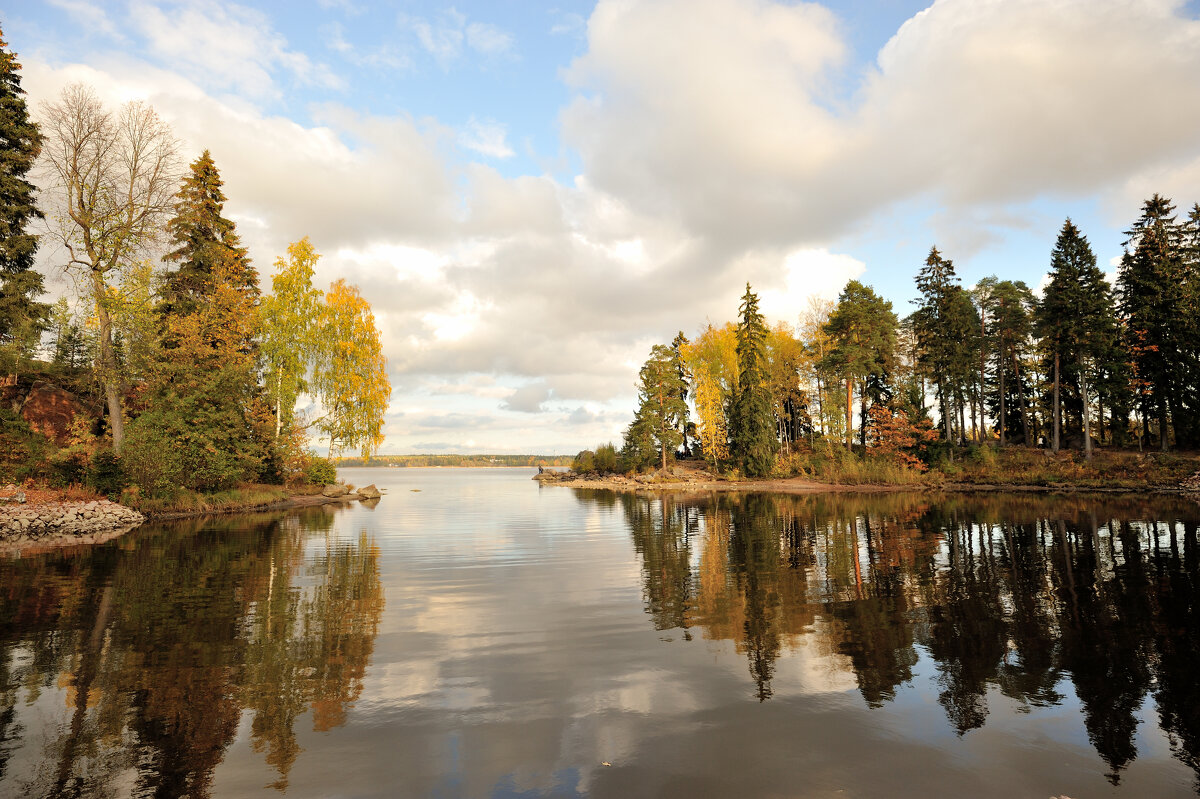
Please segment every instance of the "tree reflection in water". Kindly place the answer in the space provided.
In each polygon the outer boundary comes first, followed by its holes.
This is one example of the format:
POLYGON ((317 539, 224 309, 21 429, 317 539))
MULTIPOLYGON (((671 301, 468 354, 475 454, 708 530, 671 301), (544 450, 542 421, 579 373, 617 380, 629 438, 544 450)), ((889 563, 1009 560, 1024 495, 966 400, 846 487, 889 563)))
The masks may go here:
POLYGON ((377 545, 364 534, 349 543, 330 536, 332 515, 318 507, 299 515, 185 523, 141 531, 106 546, 0 563, 0 702, 0 778, 5 777, 11 755, 24 743, 18 708, 34 706, 45 692, 64 688, 69 718, 42 746, 43 753, 21 785, 26 796, 100 796, 125 793, 159 797, 207 797, 213 772, 235 735, 243 713, 249 714, 253 745, 279 774, 274 786, 286 789, 289 771, 301 750, 294 734, 299 717, 311 710, 313 730, 326 731, 343 724, 347 708, 359 697, 384 605, 377 545))
POLYGON ((707 640, 730 640, 747 658, 757 700, 771 698, 780 653, 803 644, 843 656, 868 707, 880 707, 914 679, 914 667, 926 656, 936 671, 934 691, 952 728, 960 735, 987 723, 989 691, 995 690, 1027 709, 1061 704, 1068 681, 1082 707, 1084 728, 1114 784, 1137 755, 1135 739, 1141 707, 1151 697, 1174 755, 1200 773, 1200 686, 1193 675, 1200 658, 1200 541, 1196 503, 999 495, 931 498, 923 495, 684 495, 655 497, 627 494, 619 498, 643 567, 645 603, 656 629, 700 629, 707 640))

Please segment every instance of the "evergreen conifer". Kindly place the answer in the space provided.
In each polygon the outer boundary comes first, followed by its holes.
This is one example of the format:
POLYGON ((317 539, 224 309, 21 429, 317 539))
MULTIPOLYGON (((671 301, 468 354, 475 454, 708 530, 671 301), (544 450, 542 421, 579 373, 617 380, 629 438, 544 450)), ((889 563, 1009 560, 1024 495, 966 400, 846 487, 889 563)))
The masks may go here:
POLYGON ((0 205, 0 345, 15 345, 24 349, 45 326, 50 306, 35 300, 43 292, 43 277, 33 268, 38 238, 26 230, 30 222, 43 216, 35 204, 35 188, 26 178, 40 152, 41 138, 37 125, 30 120, 19 74, 21 67, 14 53, 9 52, 0 30, 0 205))
POLYGON ((732 407, 730 431, 731 455, 748 477, 760 477, 768 475, 773 469, 776 446, 775 423, 770 392, 767 386, 766 361, 766 345, 767 329, 763 315, 758 311, 758 298, 748 283, 740 308, 740 318, 737 328, 737 346, 738 380, 732 407))

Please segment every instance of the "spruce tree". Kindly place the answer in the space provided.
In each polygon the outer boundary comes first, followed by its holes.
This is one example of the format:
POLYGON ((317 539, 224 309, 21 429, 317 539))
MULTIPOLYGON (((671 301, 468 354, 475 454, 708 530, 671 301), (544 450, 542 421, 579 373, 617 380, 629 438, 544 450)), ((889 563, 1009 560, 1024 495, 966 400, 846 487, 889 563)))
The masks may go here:
POLYGON ((731 455, 748 477, 765 477, 773 470, 776 445, 774 416, 766 371, 766 343, 767 329, 764 318, 758 309, 758 299, 747 282, 740 309, 740 318, 737 330, 737 344, 738 380, 733 401, 730 427, 731 455))
MULTIPOLYGON (((1052 430, 1060 430, 1063 394, 1069 393, 1073 410, 1078 418, 1085 452, 1090 453, 1090 406, 1089 383, 1095 385, 1098 368, 1110 350, 1116 331, 1111 290, 1096 262, 1096 258, 1088 242, 1071 220, 1066 219, 1051 255, 1050 279, 1038 310, 1038 329, 1046 348, 1047 368, 1060 401, 1053 404, 1052 430)), ((1059 444, 1057 435, 1052 444, 1057 451, 1059 444)))
POLYGON ((22 345, 36 338, 46 323, 50 306, 35 300, 43 291, 43 278, 33 267, 38 241, 36 236, 27 232, 29 222, 42 216, 35 204, 35 189, 26 177, 40 153, 41 136, 36 124, 30 121, 19 74, 21 67, 14 53, 9 52, 0 30, 0 186, 0 345, 22 345))
MULTIPOLYGON (((1120 309, 1125 325, 1126 345, 1131 355, 1135 388, 1144 426, 1156 419, 1160 449, 1168 450, 1172 415, 1179 417, 1181 392, 1191 390, 1180 371, 1182 338, 1194 323, 1194 315, 1188 318, 1187 284, 1181 232, 1170 200, 1156 194, 1143 204, 1142 215, 1126 233, 1128 238, 1119 269, 1120 309)), ((1175 418, 1176 434, 1183 433, 1189 424, 1180 425, 1182 418, 1175 418)))
POLYGON ((178 268, 167 276, 163 291, 165 313, 188 313, 194 311, 198 302, 214 291, 213 274, 217 268, 236 263, 235 288, 258 295, 258 277, 236 232, 234 223, 223 216, 224 205, 227 199, 222 190, 223 182, 209 151, 205 150, 191 165, 175 198, 174 215, 166 226, 172 249, 163 259, 178 264, 178 268))
POLYGON ((683 403, 683 413, 679 421, 679 430, 682 436, 682 444, 685 457, 692 455, 689 443, 689 429, 695 430, 695 425, 691 422, 687 399, 691 376, 683 355, 684 349, 690 342, 683 332, 679 331, 671 343, 671 347, 673 354, 673 360, 680 383, 680 398, 683 403))
POLYGON ((239 481, 277 476, 270 445, 273 419, 258 383, 260 323, 257 274, 239 243, 234 224, 222 216, 224 200, 219 176, 207 151, 192 166, 176 196, 175 214, 165 225, 176 248, 166 258, 180 263, 180 269, 169 274, 163 289, 164 301, 161 305, 162 346, 143 394, 151 400, 150 409, 130 425, 133 461, 144 462, 146 453, 163 442, 170 446, 179 484, 199 490, 221 489, 239 481))

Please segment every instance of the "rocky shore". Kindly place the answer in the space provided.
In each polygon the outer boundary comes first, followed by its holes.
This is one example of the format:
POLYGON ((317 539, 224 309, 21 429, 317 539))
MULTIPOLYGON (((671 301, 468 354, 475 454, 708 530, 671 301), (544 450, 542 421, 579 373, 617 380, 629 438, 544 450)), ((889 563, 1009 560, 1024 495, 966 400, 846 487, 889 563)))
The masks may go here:
POLYGON ((40 550, 71 544, 88 544, 101 543, 121 535, 143 523, 145 518, 141 513, 109 500, 97 500, 85 502, 56 502, 24 505, 20 504, 0 507, 0 554, 16 554, 35 549, 40 550))

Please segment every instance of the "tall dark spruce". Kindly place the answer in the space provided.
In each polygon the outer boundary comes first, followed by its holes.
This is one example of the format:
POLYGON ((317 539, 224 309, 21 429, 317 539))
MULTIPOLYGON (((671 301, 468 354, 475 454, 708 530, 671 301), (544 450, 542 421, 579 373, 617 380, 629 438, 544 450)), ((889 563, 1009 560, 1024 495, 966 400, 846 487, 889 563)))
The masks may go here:
POLYGON ((36 341, 48 318, 49 305, 35 301, 43 290, 43 277, 33 267, 38 244, 37 236, 28 232, 29 223, 42 216, 35 203, 35 187, 25 178, 40 153, 41 137, 37 125, 30 120, 19 73, 21 68, 15 54, 9 51, 0 30, 0 170, 0 346, 15 346, 21 350, 36 341))
POLYGON ((773 470, 776 449, 775 422, 771 399, 766 380, 766 343, 767 329, 763 315, 758 311, 758 298, 747 284, 740 308, 740 317, 737 329, 737 346, 738 380, 732 405, 730 432, 731 455, 747 477, 764 477, 773 470))

